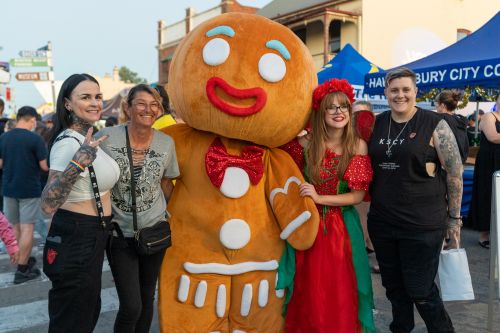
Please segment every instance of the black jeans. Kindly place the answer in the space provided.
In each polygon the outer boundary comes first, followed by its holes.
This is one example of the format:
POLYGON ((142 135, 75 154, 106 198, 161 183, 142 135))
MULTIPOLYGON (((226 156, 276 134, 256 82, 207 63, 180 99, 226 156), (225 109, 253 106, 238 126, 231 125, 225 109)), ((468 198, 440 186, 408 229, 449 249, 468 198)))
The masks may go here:
MULTIPOLYGON (((95 327, 100 313, 101 303, 100 297, 102 268, 105 250, 109 236, 109 231, 102 227, 98 217, 80 214, 60 209, 54 215, 44 248, 43 259, 43 270, 52 282, 52 287, 49 292, 48 302, 49 314, 49 333, 91 333, 95 327)), ((111 217, 106 217, 106 222, 109 223, 111 217)))
POLYGON ((415 304, 419 313, 426 325, 428 332, 434 333, 454 332, 454 328, 441 300, 438 289, 434 281, 436 276, 439 262, 439 256, 445 234, 445 230, 423 231, 410 231, 390 226, 375 218, 369 216, 368 223, 368 229, 380 268, 382 283, 386 290, 386 295, 392 305, 393 320, 390 326, 391 332, 404 333, 410 332, 414 327, 414 318, 413 305, 415 304))
POLYGON ((112 241, 107 254, 114 279, 120 303, 118 312, 114 326, 114 332, 119 333, 145 333, 149 332, 153 316, 154 302, 154 297, 158 275, 165 252, 164 250, 149 256, 140 256, 136 253, 133 242, 134 238, 128 238, 112 237, 112 241))

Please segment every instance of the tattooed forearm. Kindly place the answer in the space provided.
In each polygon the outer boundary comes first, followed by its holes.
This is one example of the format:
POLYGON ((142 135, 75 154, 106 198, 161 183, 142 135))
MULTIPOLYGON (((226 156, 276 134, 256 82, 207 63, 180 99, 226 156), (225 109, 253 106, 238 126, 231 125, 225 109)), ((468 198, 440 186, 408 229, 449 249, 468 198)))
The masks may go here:
POLYGON ((80 172, 75 166, 69 165, 63 172, 50 170, 48 180, 41 197, 41 206, 44 213, 50 215, 54 213, 66 200, 71 190, 73 185, 79 177, 80 172))
MULTIPOLYGON (((50 170, 49 177, 47 183, 42 193, 41 202, 42 210, 47 214, 53 214, 66 200, 72 189, 73 184, 77 181, 81 170, 69 163, 65 170, 61 172, 50 170)), ((96 156, 97 149, 86 144, 83 144, 73 157, 73 160, 85 168, 92 163, 96 156)))
POLYGON ((462 176, 463 168, 457 143, 454 134, 445 120, 441 120, 438 124, 433 134, 434 145, 440 159, 441 163, 447 174, 447 185, 448 207, 449 214, 452 216, 460 216, 460 212, 462 196, 462 189, 463 185, 462 176))

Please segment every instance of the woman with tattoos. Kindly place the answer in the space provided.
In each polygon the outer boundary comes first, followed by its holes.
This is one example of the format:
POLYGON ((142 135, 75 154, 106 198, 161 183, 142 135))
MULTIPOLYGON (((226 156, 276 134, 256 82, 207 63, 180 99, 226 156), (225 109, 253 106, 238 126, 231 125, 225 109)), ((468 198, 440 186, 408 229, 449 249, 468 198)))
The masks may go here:
POLYGON ((111 207, 110 190, 118 179, 120 170, 116 162, 98 147, 107 137, 96 139, 92 138, 93 124, 100 119, 103 105, 102 95, 98 82, 89 74, 74 74, 63 82, 58 98, 52 138, 49 142, 49 152, 50 170, 48 180, 42 194, 42 209, 47 214, 54 214, 44 250, 43 259, 44 272, 52 282, 52 287, 49 293, 49 332, 92 332, 97 322, 100 311, 101 276, 105 249, 109 236, 108 226, 111 219, 111 207), (98 189, 94 190, 96 181, 98 189))
POLYGON ((150 255, 138 255, 135 249, 131 188, 131 176, 135 181, 135 189, 137 220, 138 229, 149 227, 166 218, 167 201, 173 188, 170 179, 178 177, 179 173, 174 143, 171 137, 152 128, 155 121, 163 111, 161 98, 157 91, 145 84, 139 84, 131 89, 122 107, 128 121, 124 124, 100 130, 99 135, 110 135, 101 148, 119 163, 121 173, 118 181, 111 192, 114 221, 118 224, 120 232, 113 237, 108 253, 108 256, 120 303, 114 326, 114 333, 149 333, 153 315, 154 299, 157 280, 165 249, 150 255), (128 156, 127 135, 130 144, 133 169, 131 169, 128 156))
POLYGON ((448 124, 439 114, 416 107, 416 74, 407 68, 399 68, 387 73, 385 80, 385 93, 391 109, 377 117, 369 148, 374 174, 370 192, 372 200, 368 220, 368 227, 380 268, 382 283, 386 289, 386 294, 392 305, 393 320, 389 327, 392 332, 410 332, 414 326, 413 309, 415 305, 430 332, 455 332, 452 323, 445 309, 434 280, 437 272, 441 248, 447 231, 451 238, 450 248, 457 247, 462 223, 460 213, 462 190, 462 164, 456 140, 448 124))

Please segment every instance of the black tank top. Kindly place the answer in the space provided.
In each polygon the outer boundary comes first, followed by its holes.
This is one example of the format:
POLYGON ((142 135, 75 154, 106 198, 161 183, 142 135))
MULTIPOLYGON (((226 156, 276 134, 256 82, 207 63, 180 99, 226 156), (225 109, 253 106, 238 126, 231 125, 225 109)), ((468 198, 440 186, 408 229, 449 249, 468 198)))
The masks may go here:
POLYGON ((446 188, 446 174, 442 169, 435 148, 429 145, 432 135, 438 123, 442 118, 433 112, 422 109, 418 109, 408 124, 391 121, 390 137, 389 132, 390 111, 386 111, 377 117, 373 133, 369 145, 369 154, 371 158, 374 175, 370 189, 371 197, 371 204, 369 216, 377 220, 405 229, 414 230, 433 230, 445 228, 447 215, 446 188), (429 176, 426 170, 426 162, 436 163, 436 176, 429 176))

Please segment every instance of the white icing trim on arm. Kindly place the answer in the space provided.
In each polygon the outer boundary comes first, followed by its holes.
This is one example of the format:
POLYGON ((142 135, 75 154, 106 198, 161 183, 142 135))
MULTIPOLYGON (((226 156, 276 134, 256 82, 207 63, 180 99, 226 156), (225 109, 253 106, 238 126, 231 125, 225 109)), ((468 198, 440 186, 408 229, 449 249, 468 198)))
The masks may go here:
POLYGON ((283 231, 281 232, 280 237, 282 240, 286 240, 291 234, 292 233, 308 220, 310 219, 311 215, 310 211, 305 211, 302 213, 287 225, 283 231))
POLYGON ((270 271, 278 269, 278 260, 271 260, 266 262, 244 262, 236 264, 230 265, 217 263, 197 264, 188 262, 184 263, 184 269, 188 272, 192 274, 206 274, 237 275, 245 273, 252 271, 270 271))
POLYGON ((274 210, 273 203, 274 197, 279 193, 284 193, 285 195, 288 194, 288 188, 291 182, 292 183, 293 182, 299 185, 301 184, 301 180, 294 176, 293 176, 287 179, 284 187, 282 188, 276 188, 272 190, 270 194, 269 199, 271 206, 274 210))

